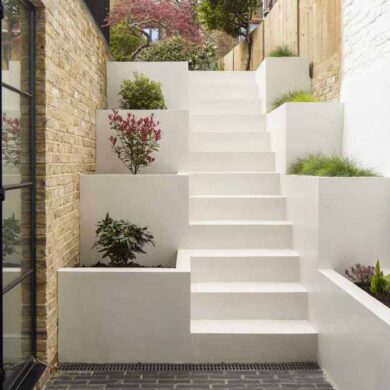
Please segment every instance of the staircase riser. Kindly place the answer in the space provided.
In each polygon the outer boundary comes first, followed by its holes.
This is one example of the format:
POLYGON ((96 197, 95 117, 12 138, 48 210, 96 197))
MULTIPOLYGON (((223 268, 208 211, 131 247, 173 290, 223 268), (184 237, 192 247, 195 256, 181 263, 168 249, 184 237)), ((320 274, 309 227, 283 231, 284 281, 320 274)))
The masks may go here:
POLYGON ((242 133, 238 132, 222 132, 218 133, 196 132, 197 133, 192 132, 190 135, 190 151, 197 152, 270 152, 270 137, 269 133, 263 132, 242 133))
POLYGON ((201 362, 217 363, 222 362, 231 363, 235 362, 250 363, 256 362, 261 363, 281 363, 294 362, 317 361, 317 336, 312 334, 306 335, 271 335, 267 334, 261 335, 256 334, 254 335, 246 334, 242 335, 228 334, 193 334, 194 348, 196 356, 196 361, 201 362))
POLYGON ((209 220, 282 220, 286 218, 285 199, 254 199, 248 198, 234 199, 214 198, 204 199, 194 198, 190 200, 190 219, 195 220, 200 220, 204 219, 209 220))
POLYGON ((223 132, 228 131, 238 132, 259 131, 265 131, 265 117, 260 115, 190 115, 190 131, 219 131, 223 132))
POLYGON ((220 172, 227 171, 234 171, 238 172, 241 171, 248 172, 252 171, 269 172, 274 170, 274 154, 265 152, 263 153, 198 153, 192 152, 190 155, 190 171, 216 171, 220 172))
POLYGON ((191 281, 194 283, 223 282, 227 283, 232 282, 265 282, 292 283, 299 282, 300 277, 299 262, 299 257, 284 258, 282 257, 254 257, 249 259, 245 258, 213 258, 201 257, 199 258, 191 258, 191 281))
POLYGON ((211 101, 205 99, 201 100, 192 100, 190 109, 192 114, 209 114, 218 115, 216 114, 225 115, 233 114, 240 115, 255 115, 261 113, 261 102, 258 100, 219 100, 211 101))
POLYGON ((219 85, 192 84, 190 92, 191 93, 190 100, 192 101, 200 99, 208 99, 212 100, 219 99, 223 100, 232 99, 259 99, 259 93, 257 85, 249 85, 235 86, 233 89, 231 86, 219 85))
POLYGON ((293 293, 288 293, 191 293, 191 319, 199 319, 220 320, 224 319, 235 320, 244 319, 281 320, 302 320, 307 318, 307 293, 293 293))
POLYGON ((278 195, 280 192, 280 175, 258 174, 227 174, 209 175, 206 174, 202 175, 190 175, 190 195, 197 195, 218 194, 223 195, 278 195))
POLYGON ((290 225, 263 225, 259 226, 237 225, 224 226, 214 225, 192 225, 190 228, 190 240, 189 249, 226 249, 259 248, 290 249, 292 242, 292 230, 290 225))

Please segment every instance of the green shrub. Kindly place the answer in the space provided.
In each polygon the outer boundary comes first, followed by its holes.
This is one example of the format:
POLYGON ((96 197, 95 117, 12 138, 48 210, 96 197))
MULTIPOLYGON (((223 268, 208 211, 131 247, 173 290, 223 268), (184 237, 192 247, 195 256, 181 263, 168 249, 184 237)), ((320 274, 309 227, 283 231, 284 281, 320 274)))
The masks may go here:
POLYGON ((272 105, 272 109, 275 109, 282 105, 286 103, 290 103, 317 102, 318 100, 313 96, 312 96, 310 92, 302 90, 297 90, 295 91, 291 91, 287 93, 282 95, 274 101, 272 105))
POLYGON ((173 62, 188 61, 190 70, 215 70, 217 67, 217 60, 215 47, 213 45, 209 44, 200 45, 191 43, 179 37, 154 42, 150 47, 146 48, 139 56, 139 61, 152 62, 173 62))
POLYGON ((374 294, 379 294, 387 290, 388 288, 388 284, 386 279, 385 278, 381 269, 379 259, 376 264, 374 275, 372 276, 371 281, 370 291, 374 294))
POLYGON ((291 164, 288 170, 288 174, 301 175, 321 176, 330 177, 353 177, 364 176, 369 177, 378 175, 373 170, 362 168, 354 161, 347 158, 335 156, 327 156, 320 154, 312 154, 303 158, 299 158, 295 162, 291 164))
POLYGON ((131 261, 135 259, 138 253, 142 254, 146 253, 143 248, 145 245, 150 244, 154 245, 153 237, 148 231, 146 227, 142 228, 123 220, 115 220, 107 213, 105 218, 98 222, 97 227, 96 234, 98 238, 92 248, 98 247, 98 252, 103 254, 102 257, 110 259, 110 266, 121 267, 131 266, 136 265, 131 261))
POLYGON ((269 57, 295 57, 296 55, 292 49, 289 46, 285 45, 281 45, 279 46, 269 54, 269 57))
POLYGON ((140 46, 142 39, 129 32, 128 28, 123 24, 118 24, 110 27, 110 48, 116 62, 117 61, 131 61, 133 52, 140 46))
POLYGON ((149 78, 134 71, 134 80, 125 80, 122 82, 119 95, 121 96, 121 109, 142 109, 146 110, 151 109, 166 109, 165 102, 161 87, 161 83, 150 80, 149 78))

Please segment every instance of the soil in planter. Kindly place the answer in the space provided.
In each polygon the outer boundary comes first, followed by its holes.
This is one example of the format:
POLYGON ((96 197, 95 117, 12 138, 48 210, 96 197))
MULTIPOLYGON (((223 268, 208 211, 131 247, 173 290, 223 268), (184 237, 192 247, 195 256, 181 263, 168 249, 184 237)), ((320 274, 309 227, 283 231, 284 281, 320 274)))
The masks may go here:
POLYGON ((383 292, 376 294, 375 294, 370 291, 370 287, 369 285, 356 283, 357 286, 361 288, 369 294, 378 300, 385 305, 390 308, 390 292, 383 292))
POLYGON ((113 266, 109 264, 103 263, 99 261, 96 264, 92 265, 92 268, 174 268, 172 267, 163 267, 162 265, 154 266, 144 266, 134 262, 130 262, 130 263, 124 266, 113 266))

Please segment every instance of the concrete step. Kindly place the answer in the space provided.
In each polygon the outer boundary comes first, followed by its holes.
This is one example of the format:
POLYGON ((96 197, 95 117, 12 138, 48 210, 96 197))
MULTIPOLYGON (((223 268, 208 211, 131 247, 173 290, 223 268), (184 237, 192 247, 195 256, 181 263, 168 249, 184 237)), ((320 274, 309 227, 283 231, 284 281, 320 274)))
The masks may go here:
POLYGON ((265 123, 265 115, 246 115, 228 114, 224 115, 216 114, 190 114, 190 131, 200 131, 213 132, 217 131, 226 132, 240 132, 261 131, 265 131, 266 128, 265 123))
POLYGON ((190 86, 190 102, 197 99, 209 99, 213 100, 216 99, 224 100, 229 99, 259 99, 259 89, 257 85, 251 82, 240 85, 227 85, 223 84, 219 85, 207 83, 198 83, 192 82, 190 86))
POLYGON ((283 250, 269 249, 249 249, 225 250, 218 249, 216 250, 193 250, 190 255, 191 261, 191 279, 193 283, 224 282, 282 282, 287 283, 299 282, 300 278, 299 257, 295 251, 288 249, 283 250))
POLYGON ((259 320, 216 320, 203 319, 191 321, 191 329, 194 349, 197 361, 214 363, 223 361, 229 363, 237 362, 248 363, 258 362, 263 363, 277 363, 313 361, 317 361, 317 335, 315 329, 306 321, 285 320, 281 321, 259 320))
POLYGON ((229 115, 233 114, 240 115, 255 115, 261 113, 261 101, 258 99, 213 99, 215 100, 207 99, 192 99, 190 103, 190 111, 192 115, 200 114, 225 115, 229 115))
POLYGON ((202 220, 200 221, 190 221, 190 239, 188 249, 214 249, 218 248, 222 249, 261 248, 290 249, 292 244, 292 226, 289 222, 279 221, 256 221, 250 220, 242 221, 232 220, 228 221, 208 220, 202 220))
POLYGON ((189 152, 189 166, 191 171, 258 171, 269 172, 274 170, 275 166, 275 158, 274 153, 270 152, 189 152))
POLYGON ((275 195, 280 194, 280 174, 267 172, 214 172, 189 172, 189 183, 190 195, 275 195))
POLYGON ((210 220, 282 220, 286 218, 286 202, 285 197, 279 196, 247 195, 236 196, 232 195, 192 195, 190 198, 190 219, 197 220, 207 219, 210 220))
POLYGON ((190 89, 194 85, 203 84, 210 85, 256 85, 256 79, 255 72, 235 71, 192 71, 189 74, 190 89))
POLYGON ((190 132, 189 139, 190 151, 195 152, 270 152, 270 134, 266 132, 251 131, 253 132, 190 132))
POLYGON ((277 320, 302 320, 307 318, 307 292, 303 285, 296 283, 219 283, 214 282, 210 283, 192 283, 191 288, 191 319, 207 319, 218 320, 227 319, 231 320, 248 319, 277 320))

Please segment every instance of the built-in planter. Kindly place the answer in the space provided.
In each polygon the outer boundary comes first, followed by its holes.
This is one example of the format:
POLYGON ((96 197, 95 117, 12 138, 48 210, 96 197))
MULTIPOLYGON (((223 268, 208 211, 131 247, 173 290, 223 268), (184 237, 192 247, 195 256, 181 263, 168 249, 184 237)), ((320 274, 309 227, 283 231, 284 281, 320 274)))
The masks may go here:
MULTIPOLYGON (((153 111, 147 110, 120 110, 119 113, 123 118, 127 118, 127 113, 132 112, 137 118, 144 117, 149 117, 153 112, 155 120, 160 122, 159 126, 162 131, 162 137, 159 142, 160 146, 158 151, 153 154, 155 161, 147 167, 140 169, 140 173, 175 173, 183 171, 187 168, 188 151, 188 111, 172 110, 157 110, 153 111)), ((125 174, 130 172, 114 152, 109 137, 116 134, 110 127, 109 120, 109 116, 113 112, 110 110, 98 110, 96 115, 97 159, 97 173, 102 174, 125 174)))
POLYGON ((364 390, 373 389, 384 390, 390 388, 390 373, 389 369, 390 353, 390 309, 342 276, 334 270, 319 270, 318 287, 319 293, 317 298, 318 312, 317 328, 319 335, 319 361, 338 390, 364 390))
POLYGON ((293 224, 293 235, 294 247, 300 255, 302 282, 308 290, 308 309, 309 319, 319 334, 318 355, 319 361, 338 390, 350 390, 389 389, 390 379, 388 368, 390 340, 390 310, 375 299, 342 276, 346 268, 357 263, 374 264, 378 257, 384 269, 390 268, 390 242, 389 238, 390 212, 390 178, 333 178, 287 175, 282 178, 282 191, 287 197, 287 217, 293 224))
POLYGON ((176 249, 185 247, 184 241, 187 240, 189 215, 188 207, 188 176, 182 175, 82 175, 80 179, 80 219, 81 265, 90 266, 103 259, 96 249, 91 249, 96 239, 96 223, 105 217, 107 211, 115 219, 123 219, 142 227, 146 226, 153 235, 156 246, 148 245, 145 249, 147 253, 137 256, 137 262, 142 265, 151 266, 174 266, 176 259, 176 249))
POLYGON ((182 262, 179 257, 176 268, 166 269, 67 268, 58 270, 59 342, 59 362, 93 362, 97 363, 132 362, 187 362, 191 351, 190 328, 190 275, 189 262, 182 262))
POLYGON ((143 74, 154 81, 161 82, 164 97, 168 109, 179 110, 184 110, 188 109, 188 86, 189 74, 187 62, 108 62, 107 67, 107 80, 108 108, 117 110, 120 106, 120 98, 119 96, 120 86, 123 80, 134 79, 134 71, 143 74))
POLYGON ((256 71, 256 79, 259 86, 259 91, 262 102, 262 113, 264 114, 271 110, 274 100, 281 95, 294 90, 310 90, 311 82, 309 72, 309 62, 306 58, 298 57, 267 57, 262 63, 256 71))
POLYGON ((340 155, 342 151, 343 109, 343 105, 339 103, 287 103, 267 114, 266 119, 266 126, 271 135, 271 148, 275 155, 276 172, 285 173, 292 162, 299 158, 311 153, 317 153, 319 152, 330 155, 340 155))

